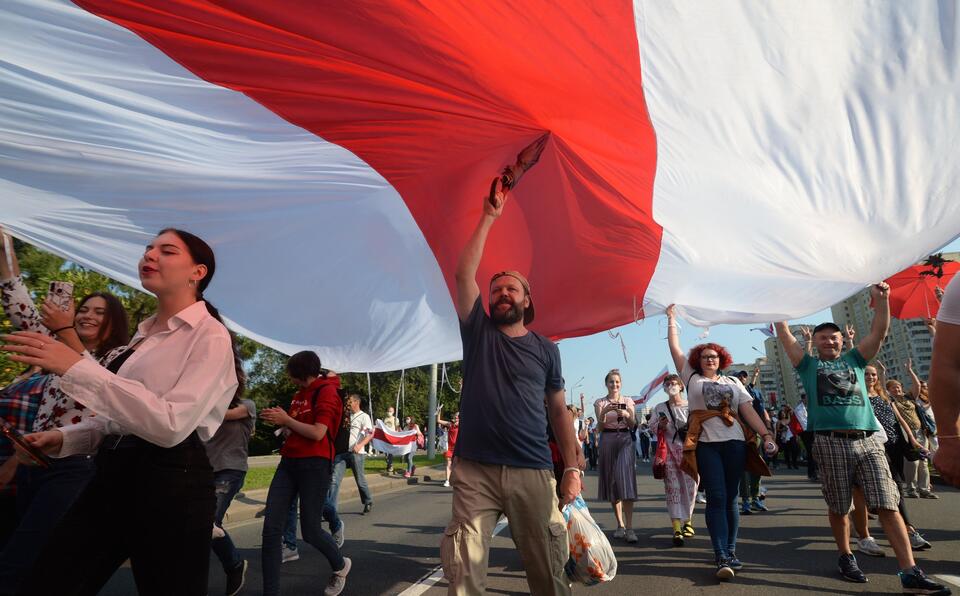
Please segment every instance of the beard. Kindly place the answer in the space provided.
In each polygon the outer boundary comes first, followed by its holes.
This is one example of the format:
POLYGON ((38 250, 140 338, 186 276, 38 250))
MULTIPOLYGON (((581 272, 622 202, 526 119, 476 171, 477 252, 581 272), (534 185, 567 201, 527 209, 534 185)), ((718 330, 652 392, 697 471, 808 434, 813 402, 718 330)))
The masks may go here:
POLYGON ((523 320, 525 312, 523 305, 510 302, 503 300, 495 304, 490 305, 491 318, 493 322, 499 325, 511 325, 523 320), (507 311, 500 312, 497 307, 501 304, 507 304, 511 306, 507 311))

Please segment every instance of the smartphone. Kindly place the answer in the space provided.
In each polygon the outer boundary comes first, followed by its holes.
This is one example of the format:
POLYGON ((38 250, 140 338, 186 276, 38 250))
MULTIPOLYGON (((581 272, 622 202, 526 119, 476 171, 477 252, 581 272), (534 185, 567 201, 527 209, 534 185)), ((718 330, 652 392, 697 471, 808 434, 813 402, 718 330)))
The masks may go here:
POLYGON ((623 410, 627 409, 627 404, 623 403, 618 403, 620 404, 617 404, 618 409, 622 409, 623 410))
POLYGON ((35 464, 43 468, 49 468, 52 463, 51 458, 27 441, 21 433, 5 419, 0 418, 0 433, 25 451, 28 456, 33 460, 35 464))
POLYGON ((661 412, 659 412, 658 415, 661 418, 665 418, 667 417, 665 413, 661 412))
POLYGON ((74 287, 73 283, 62 281, 52 281, 49 286, 47 298, 64 311, 68 311, 73 305, 73 293, 74 287))

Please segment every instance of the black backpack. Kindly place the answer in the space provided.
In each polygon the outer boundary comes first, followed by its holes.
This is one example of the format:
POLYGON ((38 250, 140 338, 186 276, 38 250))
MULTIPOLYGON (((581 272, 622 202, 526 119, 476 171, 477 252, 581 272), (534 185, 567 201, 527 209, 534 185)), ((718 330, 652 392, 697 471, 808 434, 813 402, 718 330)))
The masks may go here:
MULTIPOLYGON (((349 452, 350 424, 350 414, 344 403, 341 410, 341 418, 337 427, 329 430, 334 437, 333 444, 337 455, 349 452)), ((342 402, 345 400, 346 392, 341 389, 337 389, 342 402)))

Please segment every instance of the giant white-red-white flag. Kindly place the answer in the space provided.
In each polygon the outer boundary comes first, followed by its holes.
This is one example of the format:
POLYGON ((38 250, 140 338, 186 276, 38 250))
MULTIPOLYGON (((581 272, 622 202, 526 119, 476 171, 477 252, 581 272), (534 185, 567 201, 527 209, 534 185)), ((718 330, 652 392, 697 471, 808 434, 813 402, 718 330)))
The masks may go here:
POLYGON ((457 258, 478 219, 491 178, 528 143, 550 133, 541 161, 524 178, 491 232, 479 274, 482 288, 495 270, 516 269, 528 273, 538 311, 532 328, 556 339, 594 333, 660 312, 671 302, 692 323, 765 322, 812 313, 902 269, 957 236, 960 225, 960 162, 953 160, 960 123, 960 44, 955 43, 959 11, 933 0, 762 2, 747 0, 467 1, 165 0, 7 0, 0 5, 4 55, 0 70, 0 222, 21 238, 135 286, 140 248, 160 227, 183 226, 212 242, 218 255, 217 276, 206 293, 239 332, 285 352, 316 349, 325 365, 337 370, 391 370, 460 358, 461 346, 450 294, 457 258))

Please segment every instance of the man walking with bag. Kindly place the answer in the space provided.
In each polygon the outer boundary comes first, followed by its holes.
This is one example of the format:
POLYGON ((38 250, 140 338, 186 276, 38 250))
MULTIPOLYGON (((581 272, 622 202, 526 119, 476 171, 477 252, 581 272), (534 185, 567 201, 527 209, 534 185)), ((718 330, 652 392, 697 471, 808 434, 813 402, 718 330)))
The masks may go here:
POLYGON ((520 552, 531 593, 541 595, 570 595, 570 585, 564 570, 568 555, 567 528, 559 509, 547 431, 548 415, 565 463, 559 492, 565 504, 581 491, 575 433, 567 413, 559 351, 553 343, 525 327, 535 318, 530 285, 520 272, 506 271, 493 275, 488 288, 489 316, 485 311, 476 277, 489 231, 503 210, 507 192, 514 186, 522 173, 536 162, 545 141, 545 137, 520 153, 517 165, 507 168, 484 200, 482 218, 461 254, 456 274, 457 289, 455 304, 460 321, 464 355, 461 406, 462 419, 452 475, 453 497, 452 517, 441 542, 441 557, 450 595, 485 594, 488 554, 492 532, 502 512, 508 517, 514 541, 520 552))

